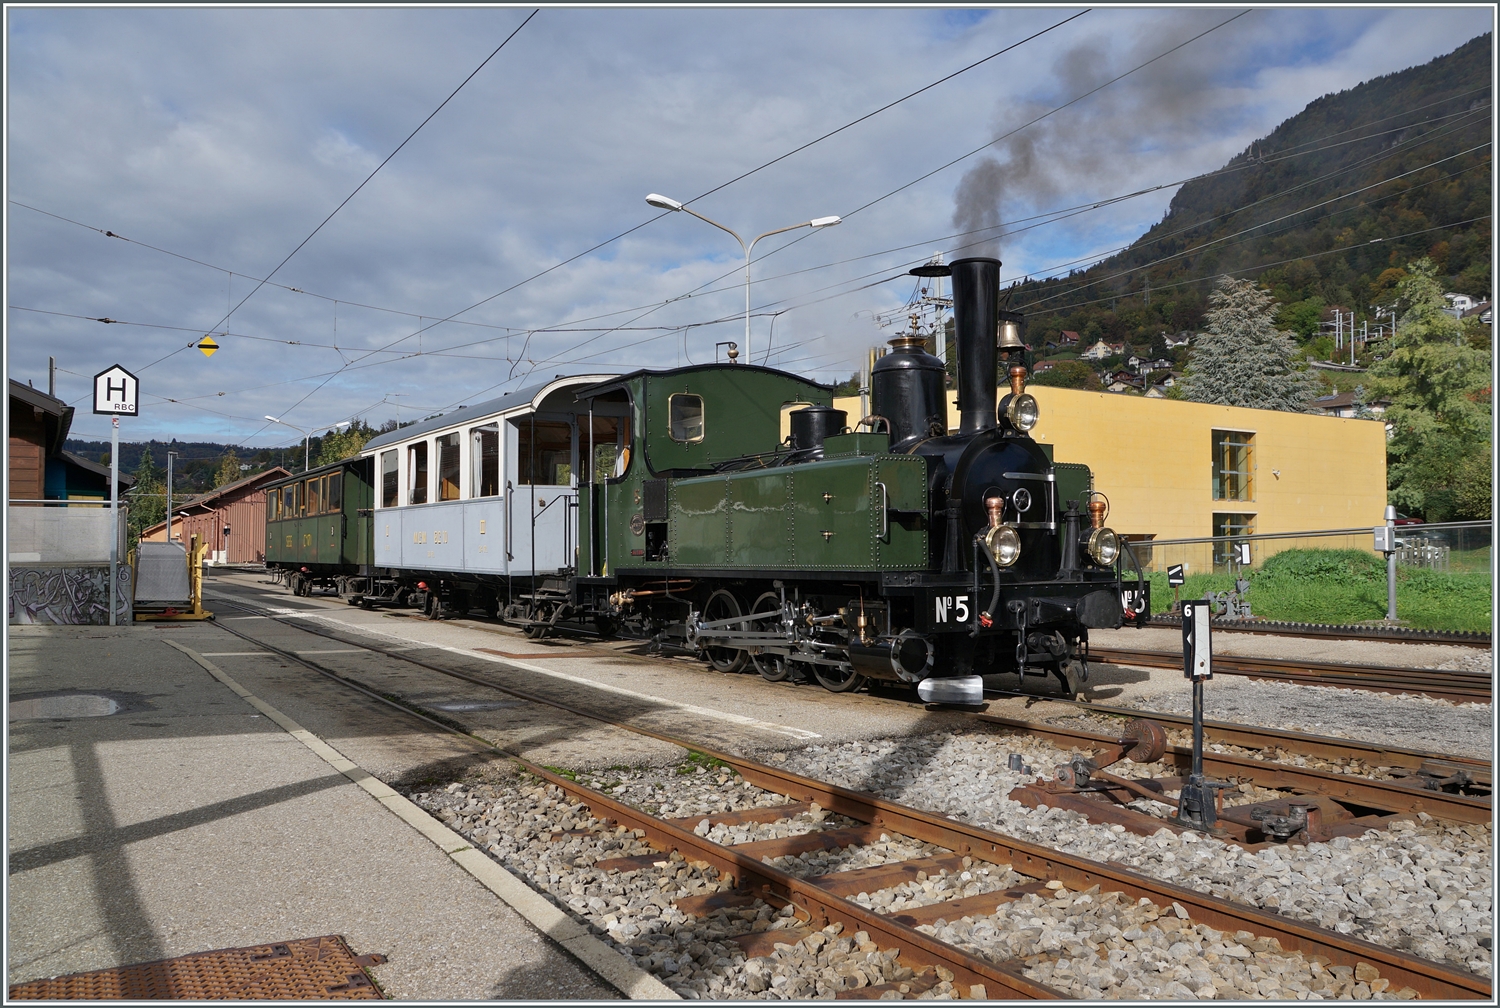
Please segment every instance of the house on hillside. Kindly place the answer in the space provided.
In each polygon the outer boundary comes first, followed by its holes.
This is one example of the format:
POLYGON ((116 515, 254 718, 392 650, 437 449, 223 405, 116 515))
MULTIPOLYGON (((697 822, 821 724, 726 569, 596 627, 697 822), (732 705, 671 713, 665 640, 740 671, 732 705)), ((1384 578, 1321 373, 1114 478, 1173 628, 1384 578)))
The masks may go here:
POLYGON ((1051 370, 1055 367, 1055 363, 1050 361, 1040 361, 1032 369, 1032 375, 1040 374, 1051 370))
POLYGON ((1076 331, 1062 330, 1059 338, 1058 343, 1065 348, 1075 348, 1079 346, 1081 341, 1080 335, 1076 331))
POLYGON ((1129 370, 1121 369, 1103 378, 1106 390, 1112 392, 1139 391, 1144 387, 1144 380, 1129 370))
POLYGON ((1122 343, 1109 343, 1101 339, 1082 352, 1080 356, 1085 359, 1092 360, 1102 360, 1112 356, 1118 356, 1124 353, 1126 346, 1122 343))
POLYGON ((1451 293, 1444 293, 1444 297, 1448 304, 1449 308, 1459 313, 1463 313, 1467 312, 1475 307, 1475 302, 1473 298, 1465 294, 1451 293))
MULTIPOLYGON (((1315 398, 1309 405, 1309 412, 1317 412, 1325 415, 1346 418, 1353 418, 1357 416, 1358 410, 1354 400, 1355 393, 1351 391, 1315 398)), ((1373 416, 1383 415, 1390 403, 1388 399, 1379 398, 1375 399, 1367 399, 1364 404, 1369 413, 1373 416)))
MULTIPOLYGON (((209 551, 209 564, 246 564, 263 562, 266 532, 266 486, 292 474, 287 469, 276 467, 187 500, 174 510, 172 518, 172 539, 185 542, 196 534, 209 551)), ((147 541, 167 541, 166 520, 142 530, 141 539, 147 541)))
POLYGON ((1460 318, 1478 317, 1486 326, 1492 324, 1492 309, 1490 300, 1485 300, 1476 303, 1470 308, 1461 312, 1460 318))

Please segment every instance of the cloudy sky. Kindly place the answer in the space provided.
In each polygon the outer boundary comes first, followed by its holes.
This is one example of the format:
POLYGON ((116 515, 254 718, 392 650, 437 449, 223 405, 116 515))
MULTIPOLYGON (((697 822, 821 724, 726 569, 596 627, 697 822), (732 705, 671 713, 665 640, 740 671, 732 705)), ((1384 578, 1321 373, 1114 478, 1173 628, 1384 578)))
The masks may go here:
MULTIPOLYGON (((648 191, 672 196, 747 236, 830 214, 847 218, 840 226, 768 238, 755 248, 752 357, 829 381, 849 376, 869 346, 890 337, 871 320, 913 293, 903 270, 935 253, 974 254, 956 234, 1185 178, 1217 167, 1315 98, 1444 54, 1491 27, 1491 8, 1133 9, 1033 8, 946 9, 541 9, 272 279, 255 288, 524 21, 534 8, 340 9, 6 8, 8 374, 45 388, 48 355, 58 357, 59 395, 80 406, 74 436, 107 438, 107 420, 88 414, 91 374, 119 362, 142 379, 142 417, 122 422, 122 436, 275 445, 297 437, 260 419, 267 413, 318 431, 347 418, 410 419, 555 375, 713 360, 716 341, 743 340, 742 252, 731 237, 690 216, 649 208, 648 191), (722 184, 1011 45, 1005 53, 721 189, 722 184), (991 146, 991 141, 1154 59, 1150 64, 991 146), (190 345, 212 331, 223 348, 209 360, 190 345)), ((1162 216, 1172 188, 1040 227, 995 226, 1004 279, 1042 275, 1129 241, 1162 216)))

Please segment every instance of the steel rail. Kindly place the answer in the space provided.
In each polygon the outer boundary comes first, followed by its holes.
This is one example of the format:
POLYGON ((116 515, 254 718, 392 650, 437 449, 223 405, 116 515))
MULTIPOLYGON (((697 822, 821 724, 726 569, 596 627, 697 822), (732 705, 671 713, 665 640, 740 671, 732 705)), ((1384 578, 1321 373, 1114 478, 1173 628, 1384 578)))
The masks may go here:
MULTIPOLYGON (((675 823, 649 814, 580 784, 490 742, 380 694, 298 654, 221 624, 219 628, 479 747, 506 755, 535 777, 556 786, 589 807, 597 817, 641 832, 663 852, 678 851, 688 859, 709 863, 741 890, 749 889, 799 906, 820 928, 838 922, 851 932, 865 931, 883 948, 899 950, 899 962, 918 971, 936 964, 952 972, 954 985, 960 992, 981 984, 988 998, 1063 999, 1064 993, 1023 976, 1020 967, 988 961, 773 867, 742 851, 703 838, 675 823)), ((691 751, 704 751, 688 742, 614 722, 589 713, 595 720, 670 741, 691 751)), ((515 691, 459 676, 505 692, 515 691)), ((1006 898, 996 893, 997 905, 1006 898)))
MULTIPOLYGON (((1492 983, 1484 977, 1245 905, 1155 879, 1115 862, 1104 863, 1033 844, 863 792, 820 781, 656 731, 613 721, 605 716, 357 642, 347 641, 367 650, 702 753, 731 767, 747 782, 795 799, 818 802, 824 809, 1031 876, 1060 882, 1078 892, 1096 886, 1166 906, 1176 901, 1192 919, 1220 930, 1242 930, 1278 940, 1283 950, 1325 955, 1334 964, 1356 968, 1361 961, 1376 966, 1384 978, 1414 988, 1422 997, 1449 1000, 1492 999, 1492 983)), ((521 759, 533 773, 593 808, 653 821, 646 834, 676 849, 714 853, 721 871, 734 871, 736 878, 765 878, 775 893, 778 882, 771 867, 720 845, 722 853, 706 851, 707 839, 521 759)), ((890 936, 893 947, 941 951, 950 947, 893 920, 880 919, 880 927, 869 933, 890 936)), ((235 634, 452 732, 456 731, 299 656, 223 626, 235 634)), ((830 921, 842 913, 872 914, 860 906, 820 890, 805 893, 806 909, 814 907, 830 921)), ((954 968, 955 978, 996 974, 993 982, 1002 987, 1015 978, 1040 992, 1024 996, 1060 996, 1056 991, 981 961, 972 974, 954 968)), ((802 897, 809 883, 787 875, 785 894, 802 897)), ((342 640, 329 632, 296 626, 318 635, 342 640)), ((279 622, 295 625, 280 617, 264 614, 279 622)), ((477 739, 499 752, 505 749, 477 739)))
MULTIPOLYGON (((1260 750, 1278 748, 1301 755, 1330 760, 1355 759, 1377 766, 1398 767, 1415 770, 1429 763, 1443 763, 1470 770, 1482 783, 1489 784, 1492 778, 1492 765, 1490 760, 1456 755, 1440 755, 1356 739, 1315 735, 1274 728, 1206 720, 1203 723, 1206 741, 1260 750)), ((1145 717, 1164 724, 1190 729, 1193 722, 1190 716, 1138 709, 1114 707, 1086 701, 1073 701, 1016 692, 1007 694, 1036 701, 1061 704, 1099 715, 1127 718, 1145 717)))
MULTIPOLYGON (((1489 703, 1492 699, 1491 677, 1487 674, 1368 665, 1301 661, 1238 655, 1214 655, 1212 661, 1213 672, 1254 678, 1385 692, 1402 692, 1458 701, 1489 703)), ((1090 647, 1089 658, 1101 662, 1159 668, 1180 668, 1183 662, 1180 652, 1090 647)))
MULTIPOLYGON (((1204 772, 1215 777, 1234 777, 1273 789, 1289 789, 1322 795, 1389 812, 1425 813, 1439 819, 1471 824, 1490 823, 1492 816, 1491 799, 1423 790, 1397 782, 1334 773, 1318 769, 1205 750, 1202 755, 1204 772)), ((977 719, 1072 746, 1108 749, 1118 744, 1118 736, 980 713, 977 719)), ((1168 743, 1162 760, 1185 774, 1192 766, 1192 748, 1168 743)))
MULTIPOLYGON (((1488 632, 1425 630, 1395 627, 1373 627, 1350 624, 1316 624, 1285 621, 1235 621, 1219 618, 1212 620, 1213 629, 1231 632, 1314 638, 1330 638, 1352 640, 1385 641, 1403 643, 1436 643, 1487 648, 1492 646, 1491 636, 1488 632)), ((1163 614, 1151 616, 1150 625, 1166 627, 1181 627, 1180 617, 1163 614)))

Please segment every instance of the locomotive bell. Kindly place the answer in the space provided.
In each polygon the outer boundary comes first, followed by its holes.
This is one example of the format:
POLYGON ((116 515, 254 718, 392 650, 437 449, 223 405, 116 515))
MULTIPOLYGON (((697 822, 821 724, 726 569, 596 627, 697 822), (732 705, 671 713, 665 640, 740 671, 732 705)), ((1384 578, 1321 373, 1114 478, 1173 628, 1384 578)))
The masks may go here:
POLYGON ((1025 346, 1019 335, 1019 326, 1017 322, 1010 320, 1004 320, 998 324, 998 350, 1005 351, 1025 350, 1025 346))

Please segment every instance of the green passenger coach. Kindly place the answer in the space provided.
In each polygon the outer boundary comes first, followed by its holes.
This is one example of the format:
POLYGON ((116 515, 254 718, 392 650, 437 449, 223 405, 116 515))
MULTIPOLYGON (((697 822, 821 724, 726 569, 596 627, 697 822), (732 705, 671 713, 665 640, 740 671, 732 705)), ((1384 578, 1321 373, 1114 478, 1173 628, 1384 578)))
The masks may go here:
POLYGON ((373 501, 370 460, 355 458, 316 468, 267 488, 266 495, 267 527, 265 553, 267 569, 287 572, 294 594, 305 595, 315 586, 330 587, 341 593, 350 589, 350 578, 368 577, 372 557, 369 516, 373 501))

